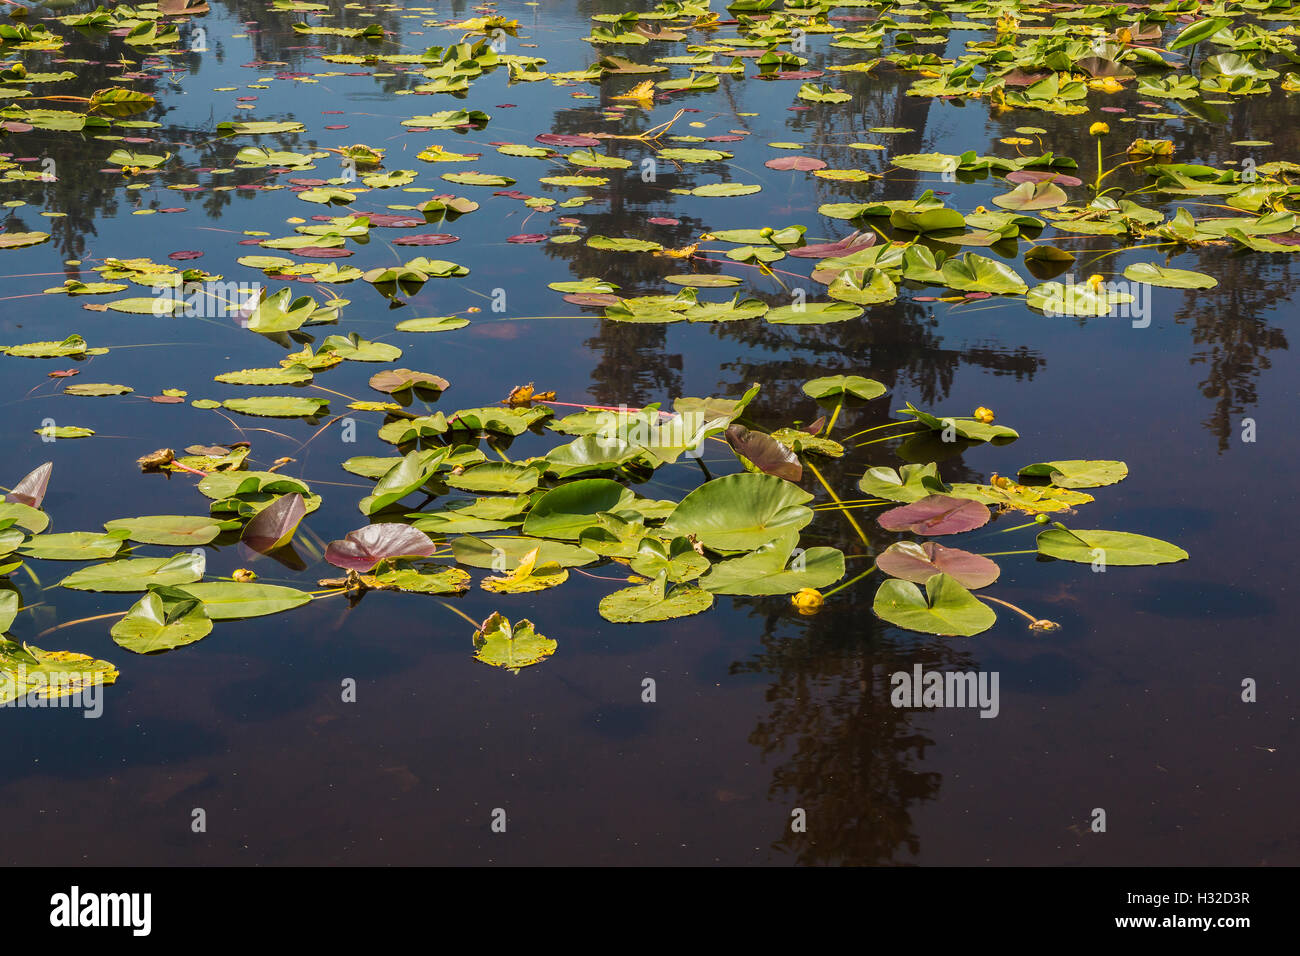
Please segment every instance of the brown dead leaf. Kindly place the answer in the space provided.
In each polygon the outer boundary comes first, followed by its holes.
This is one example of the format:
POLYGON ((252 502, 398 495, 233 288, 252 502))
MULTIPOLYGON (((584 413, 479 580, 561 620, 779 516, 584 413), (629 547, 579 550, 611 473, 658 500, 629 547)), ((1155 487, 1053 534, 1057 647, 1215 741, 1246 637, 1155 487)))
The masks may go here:
POLYGON ((146 472, 157 471, 166 465, 172 463, 175 458, 174 450, 167 448, 162 448, 136 459, 141 469, 146 472))
POLYGON ((536 392, 533 381, 526 385, 514 387, 502 403, 512 407, 529 407, 533 402, 555 400, 556 391, 536 392))

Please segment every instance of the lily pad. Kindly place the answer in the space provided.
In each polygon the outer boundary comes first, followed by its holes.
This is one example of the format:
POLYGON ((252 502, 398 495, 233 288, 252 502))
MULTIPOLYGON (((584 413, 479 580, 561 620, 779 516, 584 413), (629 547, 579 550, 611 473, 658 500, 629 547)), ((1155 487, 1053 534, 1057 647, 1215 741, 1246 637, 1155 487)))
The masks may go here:
POLYGON ((663 579, 653 583, 622 589, 604 597, 599 604, 599 612, 604 619, 617 623, 644 623, 668 620, 700 613, 711 607, 714 601, 713 594, 693 584, 680 584, 668 590, 663 579))
POLYGON ((695 535, 705 546, 721 551, 749 551, 773 540, 786 531, 799 531, 812 520, 813 512, 805 505, 813 496, 787 481, 773 476, 757 474, 736 474, 705 482, 685 497, 665 522, 662 530, 673 535, 695 535))
POLYGON ((892 578, 881 585, 873 602, 873 612, 885 622, 913 631, 946 636, 972 636, 988 629, 996 622, 996 615, 990 607, 975 597, 951 576, 939 572, 926 580, 924 593, 912 582, 892 578))
POLYGON ((118 560, 81 569, 58 582, 60 586, 76 590, 107 592, 145 591, 152 585, 184 585, 199 581, 203 576, 205 563, 202 551, 198 554, 183 553, 171 558, 145 558, 118 560))
POLYGON ((1018 471, 1020 476, 1046 477, 1057 487, 1074 489, 1107 486, 1123 480, 1128 474, 1128 467, 1124 462, 1104 460, 1064 460, 1027 465, 1018 471))
POLYGON ((233 527, 233 523, 224 523, 207 516, 156 515, 110 520, 103 525, 107 531, 121 530, 126 532, 129 540, 144 544, 175 546, 201 546, 214 540, 227 527, 233 527))
POLYGON ((1099 530, 1064 530, 1052 528, 1038 534, 1037 545, 1040 554, 1073 562, 1091 564, 1100 560, 1107 566, 1138 566, 1171 563, 1189 559, 1186 551, 1166 541, 1133 533, 1099 530))
POLYGON ((528 620, 520 620, 513 625, 497 611, 487 618, 474 633, 475 659, 489 665, 508 669, 517 674, 521 668, 540 663, 552 655, 558 647, 557 642, 538 633, 532 622, 528 620))
POLYGON ((635 498, 635 494, 617 482, 607 479, 593 478, 568 482, 545 493, 534 503, 523 524, 522 533, 536 537, 576 540, 582 531, 594 524, 596 515, 602 512, 616 512, 627 506, 635 498))
POLYGON ((248 582, 218 581, 191 584, 179 589, 201 601, 204 611, 211 620, 234 620, 269 615, 299 607, 310 602, 312 598, 311 594, 289 587, 248 582))
POLYGON ((991 514, 987 506, 979 502, 942 494, 933 494, 909 504, 890 509, 879 515, 878 520, 881 527, 889 531, 908 531, 929 536, 960 533, 981 527, 989 521, 991 514))
POLYGON ((887 389, 881 382, 854 375, 835 375, 813 379, 803 385, 803 392, 818 400, 836 398, 842 395, 847 395, 864 400, 870 400, 886 393, 887 389))
POLYGON ((945 573, 963 586, 972 590, 984 587, 996 581, 1000 574, 1000 569, 996 563, 988 558, 959 549, 945 547, 935 542, 918 543, 902 540, 891 545, 877 556, 876 562, 879 569, 890 576, 915 583, 924 583, 937 573, 945 573))

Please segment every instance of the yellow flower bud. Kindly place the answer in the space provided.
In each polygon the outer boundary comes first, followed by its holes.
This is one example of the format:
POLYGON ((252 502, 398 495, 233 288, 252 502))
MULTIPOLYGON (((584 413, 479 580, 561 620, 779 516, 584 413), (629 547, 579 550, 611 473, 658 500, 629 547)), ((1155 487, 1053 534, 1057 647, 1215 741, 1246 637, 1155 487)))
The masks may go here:
POLYGON ((1102 136, 1107 135, 1110 131, 1108 124, 1101 122, 1095 122, 1089 128, 1089 134, 1093 136, 1102 136))
POLYGON ((811 588, 803 588, 791 597, 791 603, 798 610, 800 614, 809 616, 817 613, 824 604, 824 598, 818 590, 811 588))
POLYGON ((983 406, 979 406, 974 412, 973 417, 977 420, 986 424, 991 424, 994 420, 995 416, 992 410, 983 406))

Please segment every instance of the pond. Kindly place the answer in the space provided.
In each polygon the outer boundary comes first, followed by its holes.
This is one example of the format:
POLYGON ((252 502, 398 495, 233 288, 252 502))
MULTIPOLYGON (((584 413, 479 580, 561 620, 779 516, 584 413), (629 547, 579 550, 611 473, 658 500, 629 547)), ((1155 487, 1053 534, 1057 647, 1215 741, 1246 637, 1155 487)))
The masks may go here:
POLYGON ((1300 113, 1293 7, 1284 2, 1076 5, 957 3, 580 0, 422 5, 166 0, 159 4, 14 7, 0 33, 3 205, 0 315, 5 504, 0 508, 2 654, 9 864, 588 864, 791 865, 1296 864, 1294 636, 1284 611, 1294 552, 1285 530, 1298 447, 1292 322, 1300 113))

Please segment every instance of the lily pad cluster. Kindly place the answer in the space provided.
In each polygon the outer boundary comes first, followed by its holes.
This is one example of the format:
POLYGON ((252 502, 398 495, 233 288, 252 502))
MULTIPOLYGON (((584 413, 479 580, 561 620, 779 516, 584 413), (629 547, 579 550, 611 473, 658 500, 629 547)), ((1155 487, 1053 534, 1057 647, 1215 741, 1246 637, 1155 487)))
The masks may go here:
MULTIPOLYGON (((99 529, 52 531, 42 505, 52 470, 45 464, 17 483, 0 508, 0 619, 7 634, 23 607, 13 576, 29 560, 80 563, 56 582, 65 589, 134 596, 109 633, 123 649, 148 655, 204 640, 219 622, 297 610, 325 599, 398 591, 450 599, 478 586, 507 607, 474 626, 475 658, 514 670, 546 660, 558 645, 508 606, 587 574, 614 580, 595 608, 610 623, 656 623, 706 612, 719 596, 791 596, 802 613, 872 572, 886 576, 872 607, 882 620, 914 632, 976 635, 994 624, 999 562, 950 542, 1011 514, 1031 517, 1038 557, 1101 567, 1163 564, 1188 557, 1178 546, 1129 531, 1072 528, 1074 512, 1128 473, 1123 461, 1060 458, 981 483, 944 481, 939 460, 865 466, 852 506, 821 477, 817 460, 843 457, 852 438, 834 432, 844 404, 877 401, 889 390, 866 375, 830 374, 805 383, 806 400, 830 413, 811 423, 769 420, 754 406, 758 385, 739 397, 691 397, 629 410, 563 403, 527 385, 490 404, 433 410, 454 382, 410 357, 423 335, 467 328, 479 307, 403 317, 392 328, 333 331, 363 308, 402 307, 431 287, 464 291, 469 269, 455 261, 456 223, 491 204, 537 218, 529 231, 502 238, 519 257, 582 250, 673 269, 646 295, 596 275, 547 283, 561 300, 604 324, 752 323, 791 326, 867 321, 904 295, 959 304, 1002 295, 1051 315, 1106 316, 1127 300, 1103 281, 1057 282, 1077 258, 1064 247, 1081 238, 1176 253, 1210 245, 1232 253, 1294 253, 1300 246, 1292 162, 1209 165, 1154 136, 1117 137, 1122 118, 1217 117, 1223 99, 1297 90, 1294 6, 1268 1, 1050 6, 1011 0, 933 5, 844 0, 661 1, 648 11, 595 14, 589 31, 590 63, 560 72, 521 44, 508 53, 495 41, 521 37, 519 23, 494 13, 451 21, 422 8, 415 14, 442 42, 400 53, 379 24, 347 26, 324 5, 276 0, 268 12, 305 37, 330 37, 326 65, 383 67, 418 107, 392 129, 415 149, 324 138, 297 119, 232 115, 211 129, 216 167, 186 167, 184 145, 155 141, 163 111, 153 94, 130 88, 160 74, 158 63, 86 98, 45 95, 77 74, 55 68, 71 34, 119 38, 142 56, 179 52, 182 28, 209 12, 206 3, 161 1, 0 26, 0 124, 15 144, 0 163, 5 187, 36 189, 41 176, 21 163, 22 144, 53 136, 86 143, 121 188, 167 190, 178 203, 236 188, 221 177, 255 170, 254 192, 284 190, 303 206, 292 227, 244 229, 237 264, 259 288, 245 296, 183 249, 164 263, 123 251, 44 291, 48 302, 140 322, 214 313, 237 321, 251 343, 281 346, 279 361, 243 359, 212 383, 251 391, 219 400, 178 388, 151 397, 116 382, 67 383, 69 400, 183 402, 211 413, 337 425, 330 401, 372 418, 376 439, 393 453, 349 457, 341 468, 374 484, 358 501, 358 527, 313 528, 321 494, 278 462, 251 469, 247 443, 159 450, 140 459, 141 469, 197 477, 192 513, 109 517, 99 529), (759 172, 806 179, 826 192, 816 225, 781 220, 723 229, 727 201, 763 192, 756 175, 733 163, 744 127, 710 135, 687 103, 740 83, 786 84, 791 110, 854 111, 856 92, 886 69, 909 74, 909 95, 980 104, 999 116, 1024 112, 1026 124, 985 153, 893 152, 894 127, 867 128, 847 166, 830 149, 776 141, 759 172), (643 175, 643 159, 704 178, 664 190, 706 226, 676 247, 654 232, 606 236, 572 215, 606 200, 613 178, 643 175), (501 123, 475 82, 493 73, 515 84, 546 83, 604 103, 578 134, 501 123), (239 547, 305 570, 294 544, 335 568, 318 593, 206 570, 206 548, 239 547), (853 517, 868 507, 892 544, 854 555, 803 540, 817 507, 853 517), (730 450, 736 469, 661 500, 638 492, 662 468, 688 464, 705 448, 730 450), (1093 113, 1097 157, 1059 156, 1031 123, 1035 112, 1093 113), (321 385, 346 361, 377 366, 367 398, 352 398, 321 385), (527 435, 556 441, 540 454, 508 458, 509 440, 527 435), (914 199, 875 199, 875 183, 915 183, 914 199), (1138 117, 1108 103, 1146 98, 1138 117), (994 184, 990 208, 967 197, 994 184), (816 294, 788 296, 791 277, 816 294)), ((962 416, 904 405, 894 422, 911 450, 930 442, 1008 444, 1019 436, 984 409, 962 416)), ((109 352, 101 342, 76 335, 0 346, 7 359, 77 363, 109 352)), ((6 673, 73 662, 111 681, 113 666, 5 640, 0 661, 6 673)), ((1164 262, 1129 263, 1125 280, 1174 289, 1209 289, 1217 280, 1164 262)), ((21 250, 50 241, 49 231, 0 231, 0 250, 21 250)), ((96 438, 92 428, 59 423, 34 430, 49 439, 96 438)))

